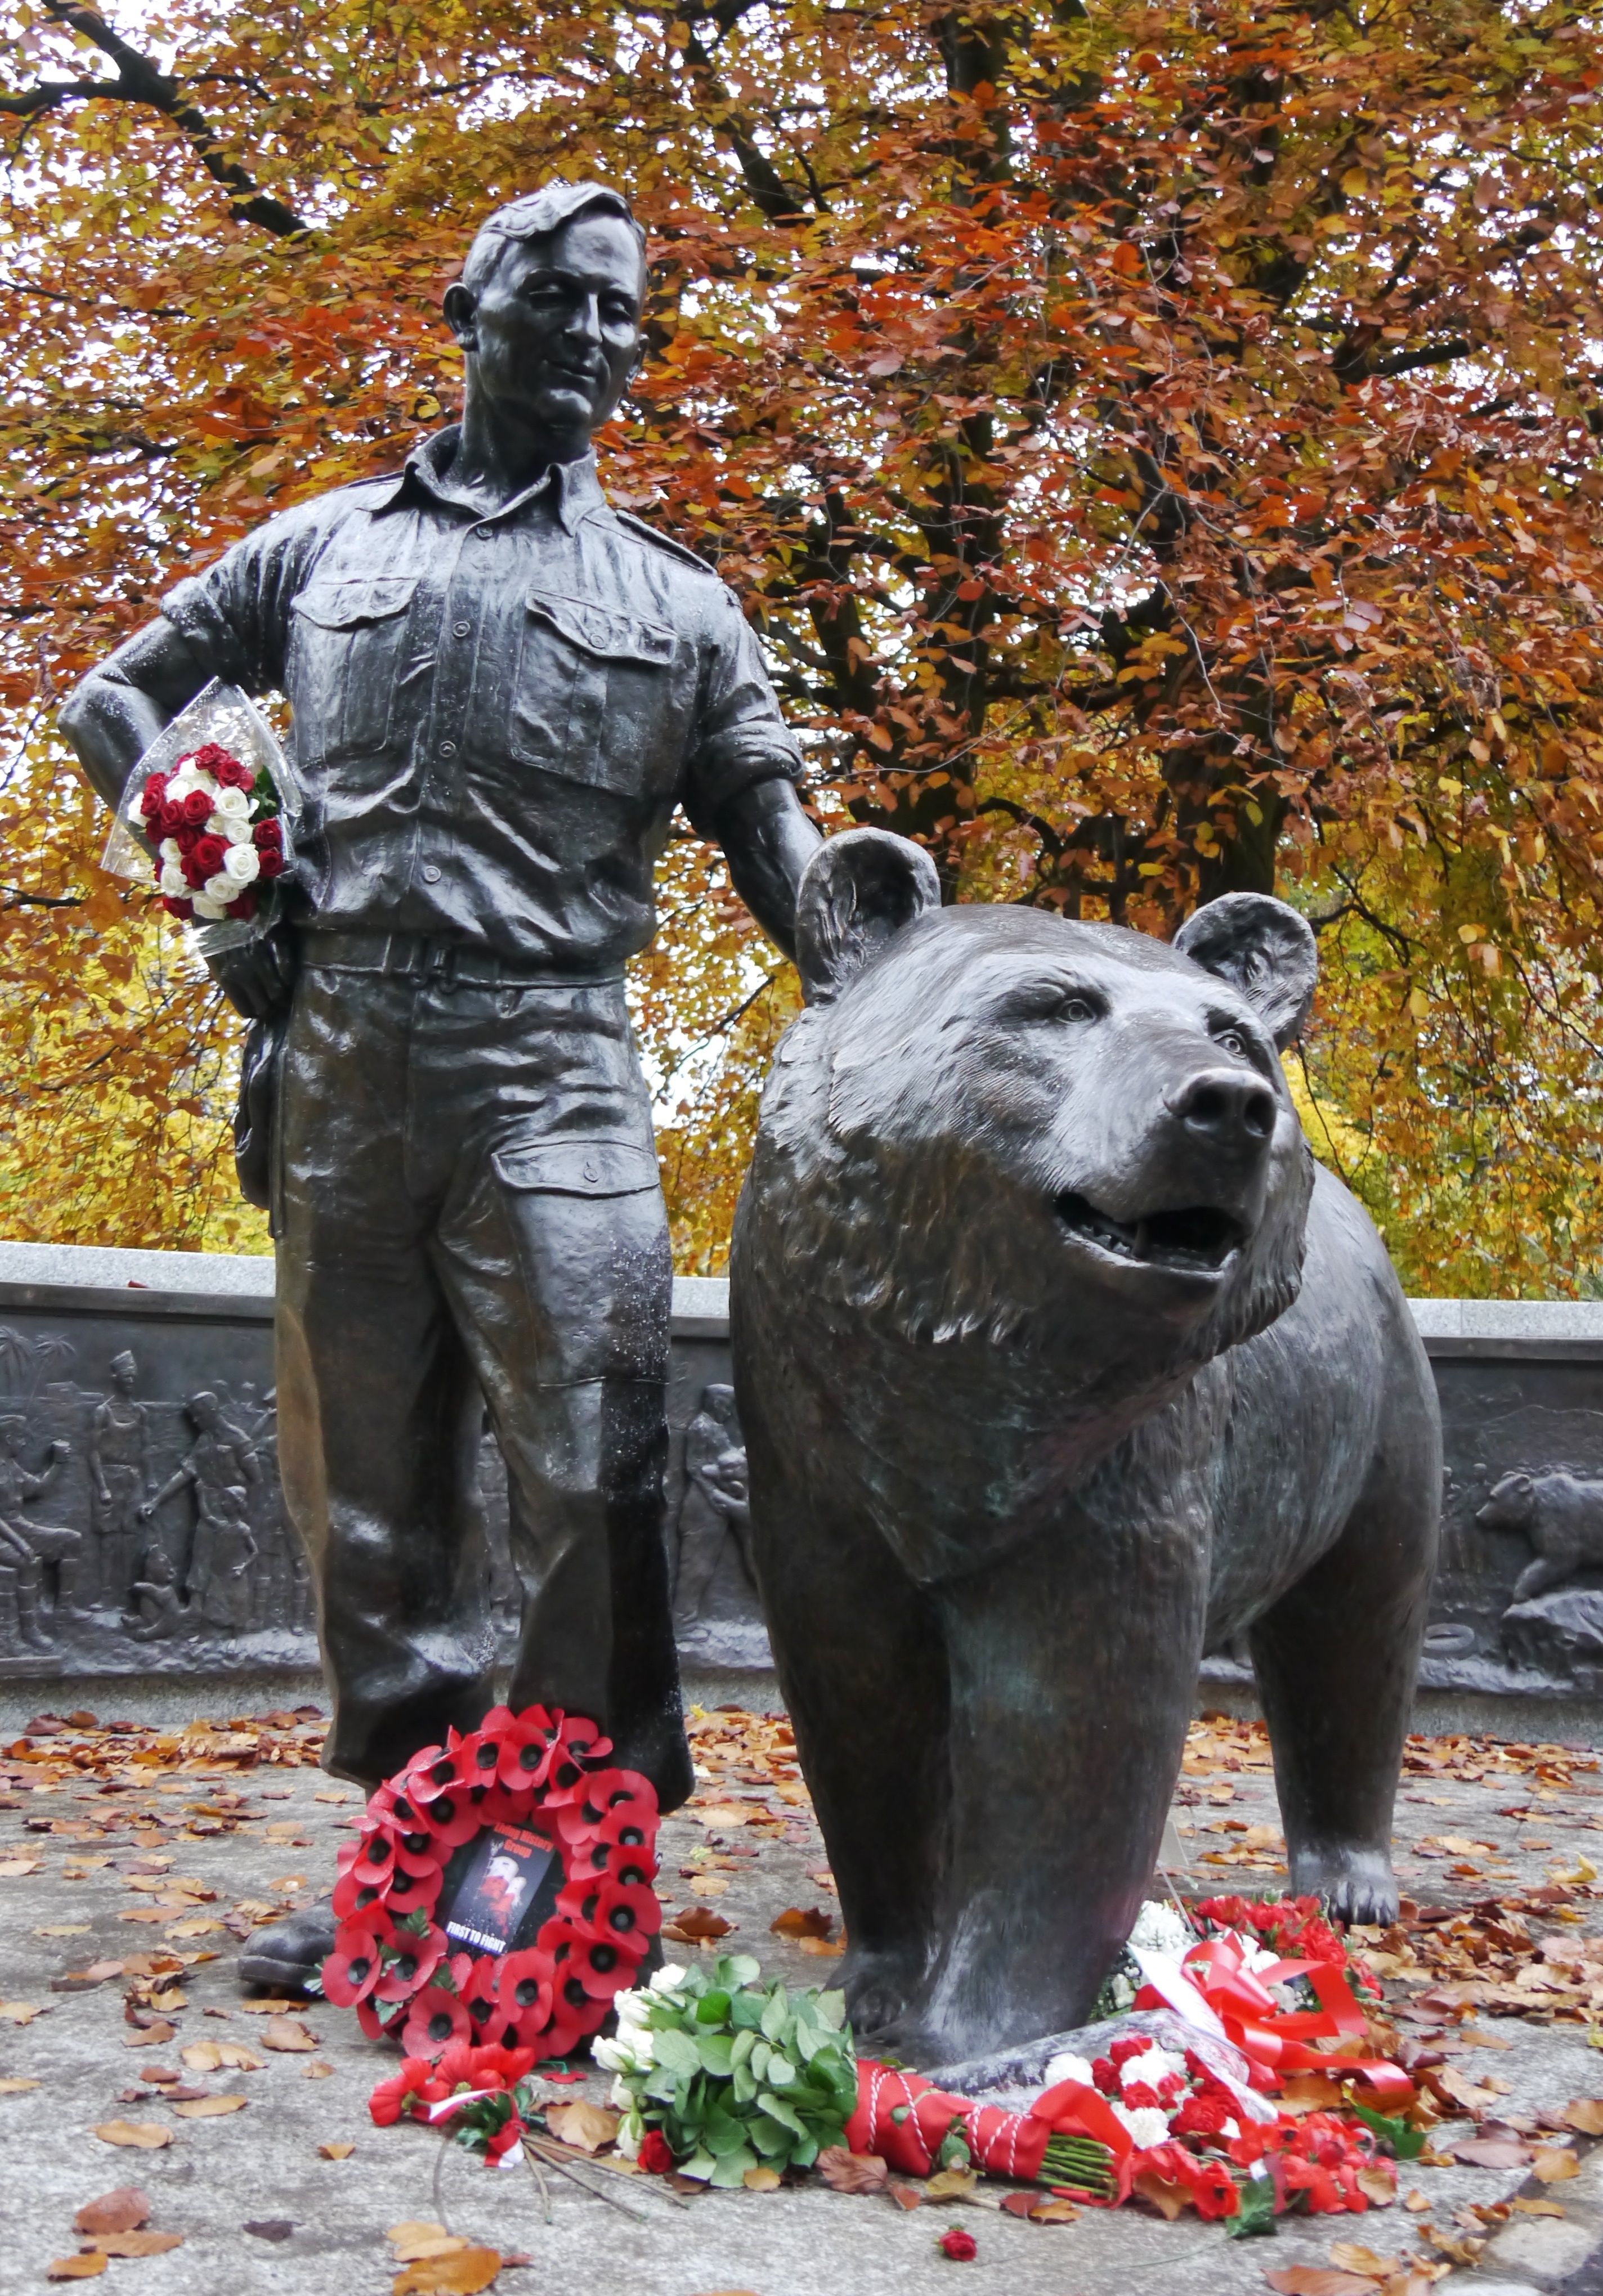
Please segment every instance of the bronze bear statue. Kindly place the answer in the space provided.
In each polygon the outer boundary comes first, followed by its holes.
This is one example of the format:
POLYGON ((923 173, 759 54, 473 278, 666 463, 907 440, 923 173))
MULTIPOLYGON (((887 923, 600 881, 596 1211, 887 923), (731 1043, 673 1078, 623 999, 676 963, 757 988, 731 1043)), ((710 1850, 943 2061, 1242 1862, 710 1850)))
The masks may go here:
POLYGON ((917 2063, 950 2062, 1083 2021, 1151 1878, 1205 1652, 1247 1635, 1270 1734, 1293 1888, 1360 1922, 1395 1915, 1390 1824, 1438 1536, 1441 1434, 1434 1382, 1399 1283, 1363 1210, 1310 1155, 1278 1057, 1305 1021, 1317 974, 1312 934, 1293 909, 1267 897, 1230 895, 1196 912, 1172 943, 1021 906, 941 906, 933 865, 911 842, 867 829, 831 838, 810 864, 800 895, 798 959, 809 1006, 780 1044, 735 1226, 731 1314, 739 1410, 748 1445, 753 1546, 779 1674, 839 1890, 849 1946, 842 1977, 859 2035, 917 2063))

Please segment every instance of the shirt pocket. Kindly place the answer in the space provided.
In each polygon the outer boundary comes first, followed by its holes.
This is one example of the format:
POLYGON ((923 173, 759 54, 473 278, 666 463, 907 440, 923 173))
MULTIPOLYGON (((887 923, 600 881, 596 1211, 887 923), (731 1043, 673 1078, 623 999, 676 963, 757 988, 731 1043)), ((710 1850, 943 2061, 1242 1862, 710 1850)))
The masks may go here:
POLYGON ((292 601, 293 636, 289 669, 290 698, 306 755, 353 754, 381 749, 390 738, 395 692, 399 683, 410 604, 419 579, 415 576, 325 577, 315 580, 292 601))
POLYGON ((527 592, 511 719, 511 747, 518 761, 629 798, 670 798, 678 788, 695 704, 695 651, 667 625, 595 601, 535 587, 527 592))

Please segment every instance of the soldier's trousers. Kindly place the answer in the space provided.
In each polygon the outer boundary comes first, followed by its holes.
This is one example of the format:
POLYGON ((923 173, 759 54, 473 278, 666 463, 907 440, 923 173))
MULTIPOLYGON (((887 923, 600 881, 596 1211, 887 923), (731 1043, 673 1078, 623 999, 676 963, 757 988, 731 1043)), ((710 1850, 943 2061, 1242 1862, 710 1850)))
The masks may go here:
POLYGON ((645 1085, 633 1054, 621 983, 484 985, 320 961, 344 942, 309 934, 284 1046, 274 1146, 279 1451, 286 1505, 311 1557, 333 1718, 325 1761, 334 1773, 371 1784, 454 1725, 472 1728, 491 1702, 493 1649, 482 1520, 473 1488, 485 1404, 508 1469, 513 1562, 523 1591, 522 1640, 510 1694, 590 1716, 615 1739, 618 1761, 650 1775, 669 1808, 690 1791, 662 1531, 670 1260, 645 1085))

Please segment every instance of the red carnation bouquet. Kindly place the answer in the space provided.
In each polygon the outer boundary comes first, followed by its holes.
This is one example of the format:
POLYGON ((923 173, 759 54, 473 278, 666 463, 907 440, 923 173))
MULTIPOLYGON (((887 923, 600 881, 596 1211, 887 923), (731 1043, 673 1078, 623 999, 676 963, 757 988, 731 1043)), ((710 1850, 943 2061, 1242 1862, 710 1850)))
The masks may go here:
POLYGON ((292 857, 285 799, 292 792, 289 768, 272 732, 244 694, 213 680, 151 746, 130 775, 102 865, 117 873, 143 877, 154 863, 155 891, 169 914, 206 929, 207 954, 265 930, 275 913, 274 889, 292 857))

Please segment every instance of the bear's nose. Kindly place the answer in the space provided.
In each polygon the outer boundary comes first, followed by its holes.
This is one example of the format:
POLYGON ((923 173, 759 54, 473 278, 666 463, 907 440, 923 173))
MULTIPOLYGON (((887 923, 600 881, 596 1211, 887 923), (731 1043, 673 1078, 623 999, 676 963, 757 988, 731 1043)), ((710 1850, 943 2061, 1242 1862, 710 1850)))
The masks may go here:
POLYGON ((1214 1070, 1193 1077, 1166 1098, 1169 1111, 1191 1133, 1218 1147, 1237 1149, 1248 1144, 1266 1143, 1273 1132, 1277 1106, 1273 1093, 1258 1078, 1232 1070, 1214 1070))

